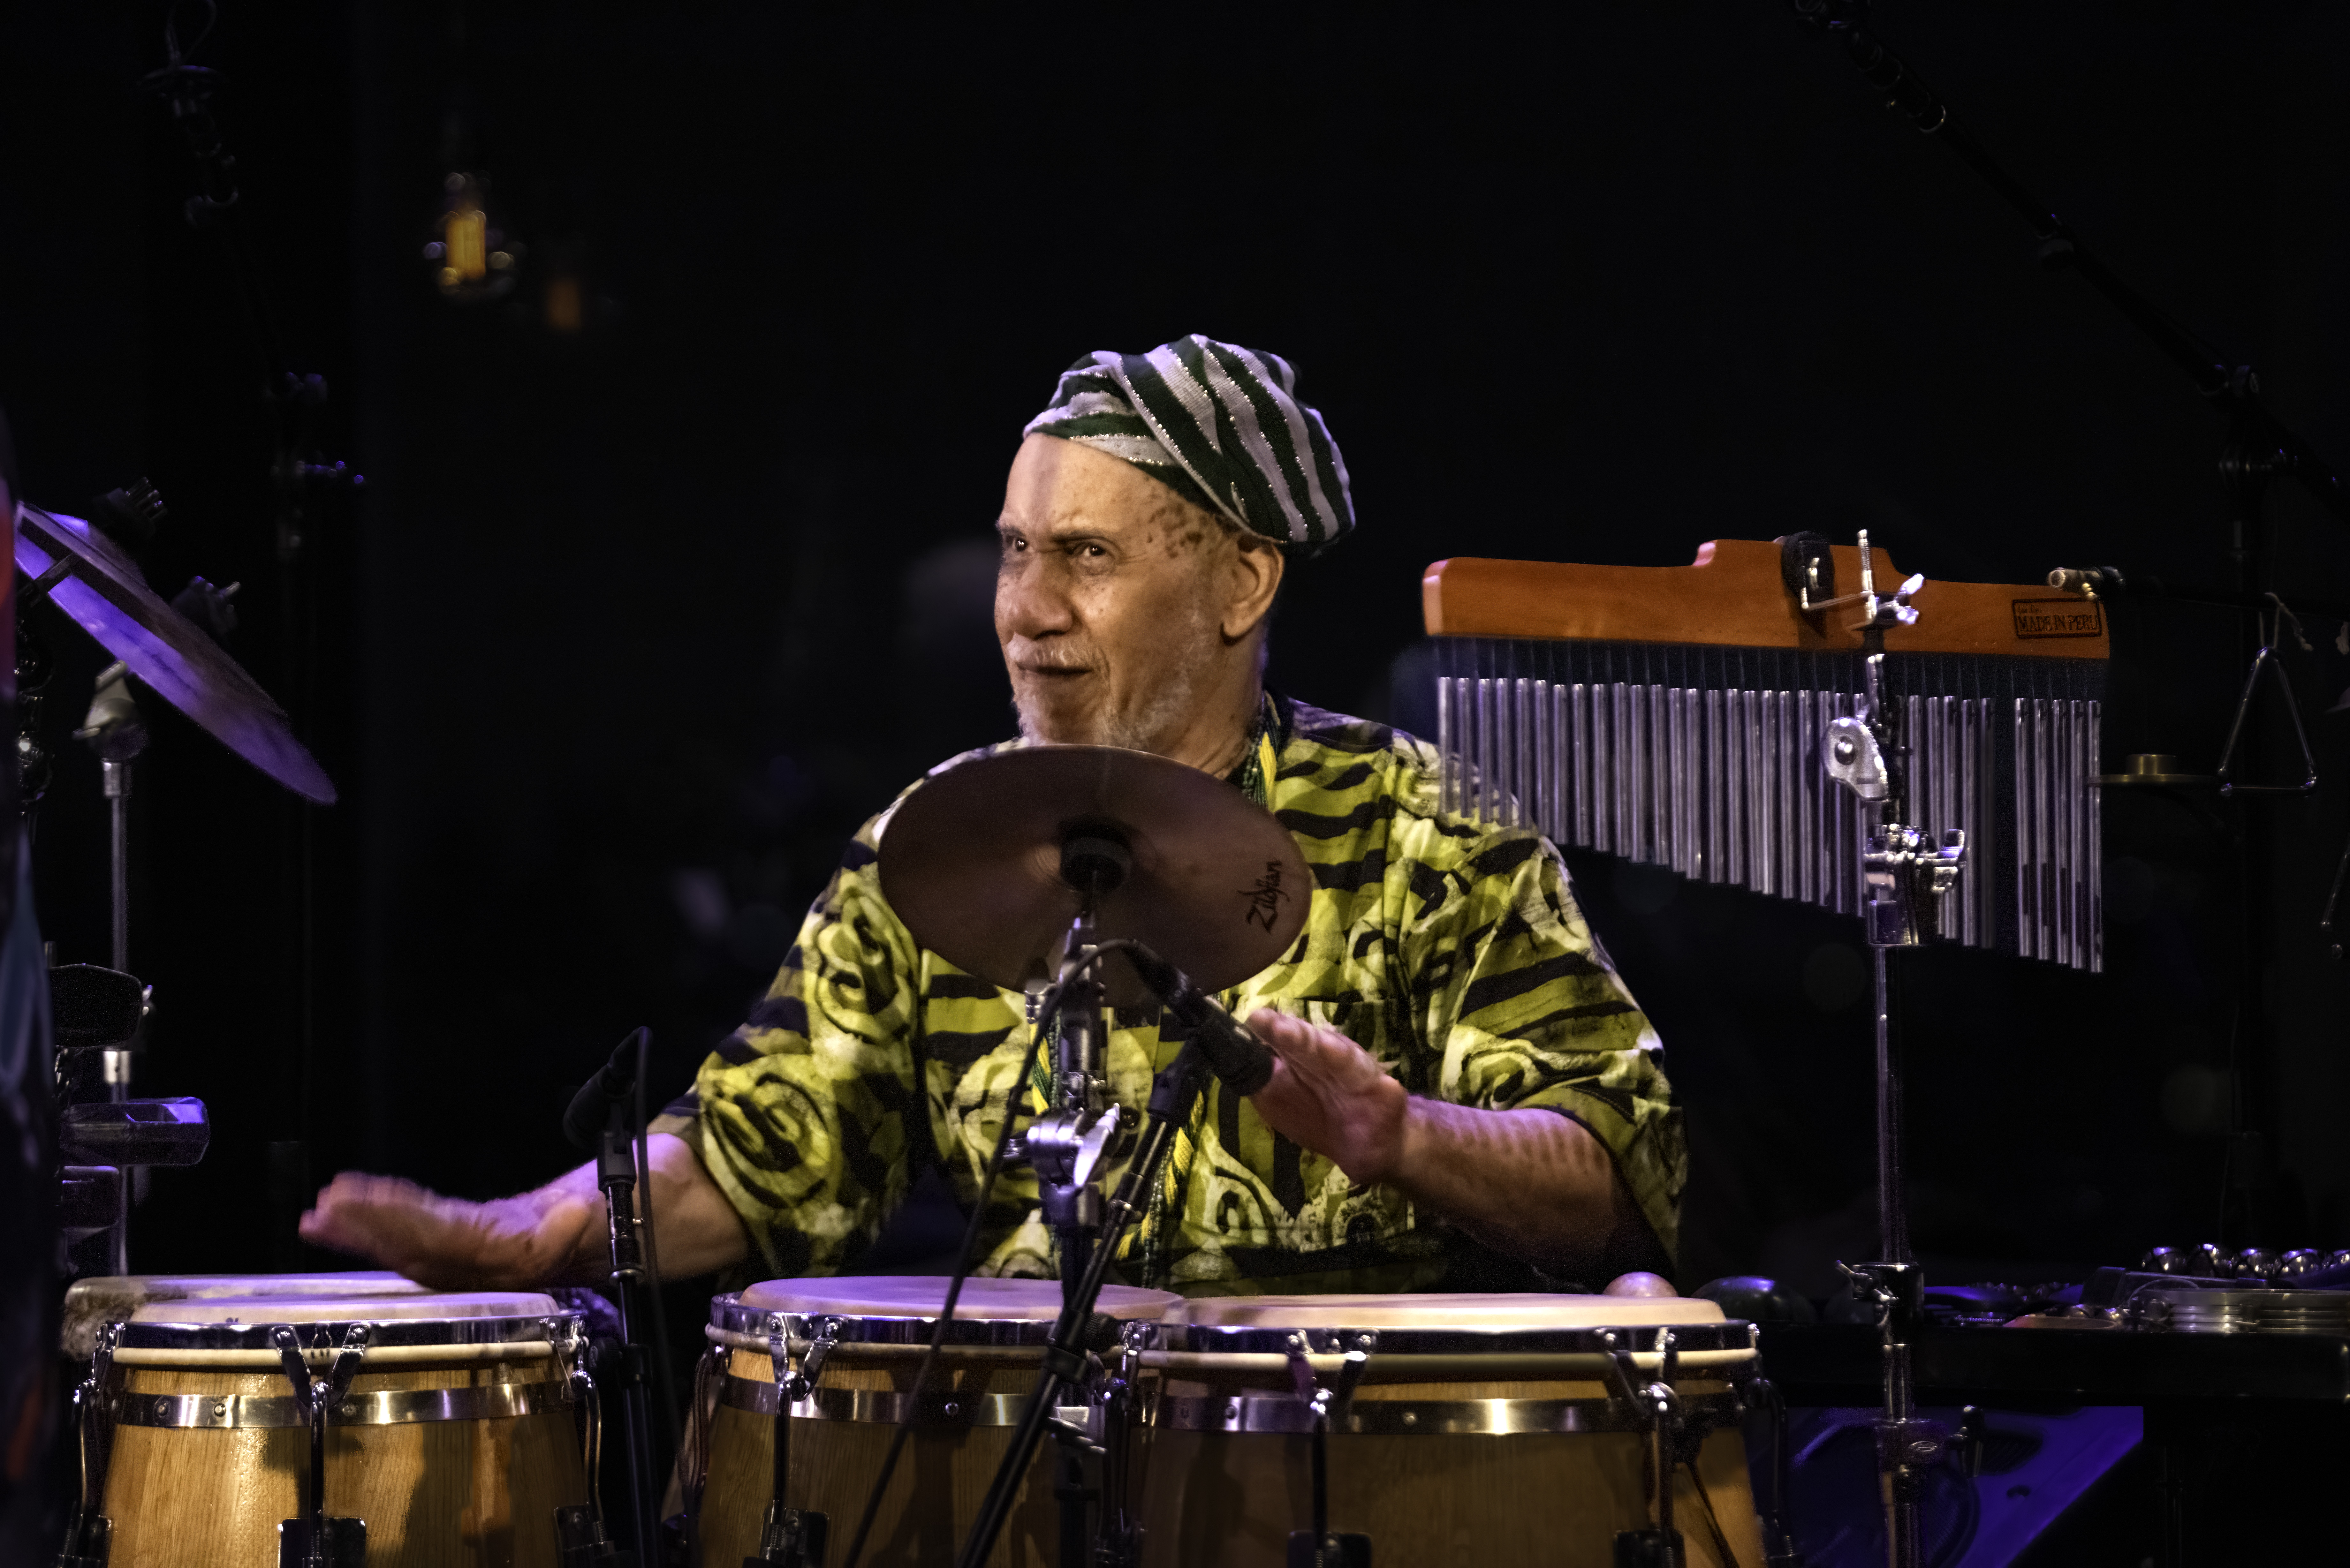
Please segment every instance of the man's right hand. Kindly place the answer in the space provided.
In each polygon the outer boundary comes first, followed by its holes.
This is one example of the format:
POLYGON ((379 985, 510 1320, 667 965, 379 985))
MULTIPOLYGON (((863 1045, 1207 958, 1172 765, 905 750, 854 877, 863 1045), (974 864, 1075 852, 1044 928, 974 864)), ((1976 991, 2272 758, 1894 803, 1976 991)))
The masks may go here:
POLYGON ((398 1178, 344 1172, 324 1188, 299 1223, 299 1234, 308 1242, 365 1256, 429 1288, 446 1291, 530 1288, 565 1280, 576 1272, 576 1262, 602 1226, 601 1196, 566 1189, 564 1184, 484 1204, 447 1198, 398 1178))

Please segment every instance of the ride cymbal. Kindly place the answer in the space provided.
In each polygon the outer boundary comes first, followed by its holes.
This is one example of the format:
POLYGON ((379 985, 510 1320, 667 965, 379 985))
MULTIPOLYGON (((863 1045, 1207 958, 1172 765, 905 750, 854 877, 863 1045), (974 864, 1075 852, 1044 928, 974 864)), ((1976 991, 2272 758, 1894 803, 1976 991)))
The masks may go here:
POLYGON ((46 597, 144 684, 265 774, 310 801, 330 805, 338 798, 334 784, 295 735, 282 709, 207 635, 155 594, 130 556, 82 520, 20 504, 15 537, 16 567, 36 581, 64 556, 71 559, 68 574, 50 587, 46 597))
MULTIPOLYGON (((999 987, 1016 990, 1050 975, 1081 896, 1061 874, 1063 845, 1072 837, 1109 836, 1127 846, 1132 863, 1117 887, 1097 900, 1097 940, 1128 938, 1142 941, 1210 992, 1240 984, 1278 959, 1302 930, 1313 882, 1295 839, 1273 816, 1224 780, 1153 754, 1111 747, 1052 745, 1018 748, 962 762, 924 781, 899 806, 881 834, 879 868, 884 895, 921 946, 999 987)), ((1107 975, 1115 999, 1138 984, 1122 961, 1107 975)))

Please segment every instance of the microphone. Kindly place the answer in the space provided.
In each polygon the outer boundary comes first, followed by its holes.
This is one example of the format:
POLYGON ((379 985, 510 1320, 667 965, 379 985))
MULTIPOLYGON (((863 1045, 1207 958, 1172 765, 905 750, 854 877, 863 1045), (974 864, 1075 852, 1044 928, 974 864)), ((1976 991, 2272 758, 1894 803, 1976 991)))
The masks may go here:
POLYGON ((634 1095, 643 1031, 635 1031, 623 1040, 607 1063, 575 1096, 562 1118, 567 1139, 583 1152, 600 1153, 601 1140, 611 1106, 627 1104, 634 1095))
POLYGON ((1191 1027, 1194 1038, 1217 1077, 1233 1092, 1246 1097, 1263 1088, 1272 1075, 1274 1058, 1271 1050, 1210 995, 1201 992, 1186 974, 1149 949, 1137 943, 1122 950, 1146 984, 1175 1015, 1191 1027))

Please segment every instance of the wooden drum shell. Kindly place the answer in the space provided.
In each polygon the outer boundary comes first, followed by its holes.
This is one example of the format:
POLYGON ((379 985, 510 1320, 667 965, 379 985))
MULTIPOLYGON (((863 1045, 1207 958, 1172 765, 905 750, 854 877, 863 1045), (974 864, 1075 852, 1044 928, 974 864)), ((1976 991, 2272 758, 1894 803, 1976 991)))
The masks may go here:
MULTIPOLYGON (((548 1406, 514 1416, 328 1427, 327 1501, 329 1512, 365 1520, 369 1568, 557 1568, 555 1509, 589 1501, 579 1429, 556 1360, 541 1357, 438 1366, 428 1362, 356 1375, 349 1387, 352 1398, 385 1392, 522 1386, 548 1406)), ((306 1427, 184 1428, 115 1424, 103 1507, 112 1522, 112 1568, 205 1568, 223 1563, 275 1563, 280 1522, 297 1516, 310 1458, 306 1427)), ((282 1374, 118 1365, 109 1378, 120 1405, 160 1397, 283 1399, 290 1392, 282 1374)))
MULTIPOLYGON (((1377 1411, 1382 1402, 1407 1408, 1484 1400, 1572 1400, 1604 1408, 1607 1390, 1597 1381, 1508 1379, 1506 1358, 1496 1357, 1492 1380, 1381 1383, 1377 1354, 1352 1406, 1378 1432, 1333 1431, 1328 1439, 1328 1507, 1331 1530, 1369 1535, 1375 1562, 1503 1563, 1527 1562, 1613 1568, 1615 1533, 1651 1525, 1649 1438, 1638 1431, 1420 1432, 1394 1430, 1400 1410, 1377 1411)), ((1193 1367, 1159 1381, 1156 1418, 1140 1436, 1135 1483, 1141 1493, 1145 1568, 1283 1568, 1289 1535, 1310 1520, 1312 1438, 1303 1432, 1186 1430, 1164 1419, 1174 1400, 1295 1397, 1285 1377, 1193 1367)), ((1731 1423, 1708 1436, 1697 1459, 1704 1501, 1684 1469, 1676 1471, 1675 1520, 1690 1568, 1754 1568, 1763 1555, 1740 1430, 1731 1423), (1704 1510, 1707 1501, 1733 1554, 1725 1563, 1704 1510)), ((1675 1386, 1686 1400, 1727 1396, 1725 1383, 1685 1378, 1675 1386)))
MULTIPOLYGON (((1013 1436, 1013 1427, 925 1421, 916 1426, 880 1507, 864 1554, 867 1563, 953 1563, 1013 1436)), ((702 1562, 731 1565, 755 1552, 772 1489, 774 1417, 736 1407, 722 1398, 712 1424, 709 1470, 700 1511, 702 1562)), ((794 1418, 791 1428, 786 1502, 828 1515, 830 1560, 841 1560, 895 1429, 885 1420, 794 1418)), ((1016 1405, 1035 1388, 1042 1361, 1036 1350, 944 1347, 931 1376, 930 1397, 955 1400, 999 1396, 1016 1405)), ((1059 1518, 1050 1480, 1054 1443, 1045 1441, 988 1563, 995 1568, 1052 1568, 1058 1561, 1059 1518)), ((833 1348, 821 1371, 822 1390, 906 1394, 910 1388, 919 1359, 906 1355, 860 1355, 853 1344, 833 1348)), ((773 1388, 773 1364, 769 1355, 737 1349, 729 1354, 730 1376, 773 1388)))

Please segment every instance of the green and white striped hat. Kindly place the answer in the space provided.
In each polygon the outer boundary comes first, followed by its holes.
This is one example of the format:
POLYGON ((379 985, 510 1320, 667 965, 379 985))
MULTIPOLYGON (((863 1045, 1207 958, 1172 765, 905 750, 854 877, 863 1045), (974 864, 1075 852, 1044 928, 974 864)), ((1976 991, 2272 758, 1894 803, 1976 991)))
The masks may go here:
POLYGON ((1140 355, 1099 351, 1087 355, 1062 374, 1052 402, 1024 429, 1080 442, 1139 466, 1195 503, 1303 557, 1317 555, 1351 531, 1355 524, 1346 465, 1318 411, 1295 399, 1296 370, 1279 357, 1191 334, 1140 355))

